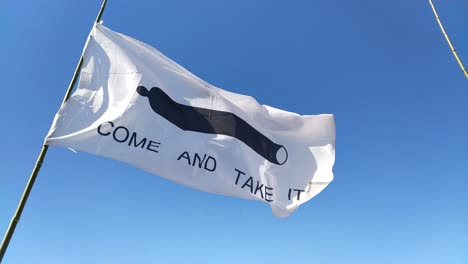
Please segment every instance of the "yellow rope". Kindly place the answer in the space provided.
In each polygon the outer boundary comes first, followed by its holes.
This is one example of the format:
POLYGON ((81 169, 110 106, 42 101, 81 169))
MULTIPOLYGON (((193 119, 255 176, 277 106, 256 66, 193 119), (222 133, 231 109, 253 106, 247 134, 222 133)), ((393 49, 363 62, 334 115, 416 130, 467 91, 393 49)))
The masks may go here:
POLYGON ((431 6, 437 21, 446 39, 448 44, 451 49, 453 54, 462 70, 464 73, 466 78, 468 78, 468 73, 462 62, 452 44, 443 26, 436 10, 432 2, 432 0, 429 0, 429 2, 431 6))

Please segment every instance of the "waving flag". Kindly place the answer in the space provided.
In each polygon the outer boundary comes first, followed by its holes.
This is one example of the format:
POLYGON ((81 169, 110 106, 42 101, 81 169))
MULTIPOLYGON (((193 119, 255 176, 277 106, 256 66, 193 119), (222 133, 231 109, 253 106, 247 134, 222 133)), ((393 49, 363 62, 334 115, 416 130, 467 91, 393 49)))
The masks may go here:
POLYGON ((84 59, 78 88, 57 114, 45 142, 47 145, 68 147, 122 161, 181 184, 203 191, 263 201, 270 204, 274 214, 281 217, 287 216, 299 206, 319 193, 332 181, 335 147, 335 130, 333 114, 303 116, 257 103, 252 97, 229 92, 213 86, 200 79, 150 46, 96 23, 91 33, 84 52, 84 59))

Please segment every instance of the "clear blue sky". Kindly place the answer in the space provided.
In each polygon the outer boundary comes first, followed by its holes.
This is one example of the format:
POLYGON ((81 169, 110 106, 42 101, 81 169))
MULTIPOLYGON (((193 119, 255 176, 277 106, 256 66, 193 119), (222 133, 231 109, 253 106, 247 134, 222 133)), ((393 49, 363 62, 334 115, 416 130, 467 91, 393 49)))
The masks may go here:
MULTIPOLYGON (((261 0, 220 1, 212 0, 186 1, 109 0, 103 19, 106 26, 152 45, 203 79, 226 90, 254 96, 259 102, 302 114, 334 113, 336 118, 337 134, 335 179, 327 189, 286 219, 275 218, 267 204, 195 191, 116 161, 83 153, 76 154, 66 149, 51 147, 5 257, 4 263, 337 263, 379 263, 468 264, 468 82, 458 67, 441 33, 427 1, 283 1, 261 0)), ((0 65, 2 88, 0 111, 1 128, 0 175, 0 231, 2 238, 15 209, 48 129, 61 101, 100 5, 99 1, 28 1, 1 1, 0 6, 0 65)), ((461 57, 468 63, 468 5, 466 1, 437 1, 434 2, 461 57)))

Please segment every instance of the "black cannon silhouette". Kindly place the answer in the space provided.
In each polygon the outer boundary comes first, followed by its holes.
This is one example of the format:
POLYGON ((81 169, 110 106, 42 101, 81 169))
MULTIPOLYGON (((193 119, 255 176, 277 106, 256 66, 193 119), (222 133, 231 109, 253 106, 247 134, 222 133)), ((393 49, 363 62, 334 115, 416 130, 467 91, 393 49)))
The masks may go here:
POLYGON ((210 134, 218 134, 230 136, 236 138, 244 143, 257 153, 269 161, 276 164, 281 165, 287 162, 288 154, 284 146, 275 143, 255 129, 245 121, 233 113, 184 105, 176 102, 169 97, 164 91, 157 87, 154 87, 149 90, 143 86, 138 86, 136 92, 142 96, 148 98, 151 107, 153 111, 181 129, 185 131, 191 131, 210 134))

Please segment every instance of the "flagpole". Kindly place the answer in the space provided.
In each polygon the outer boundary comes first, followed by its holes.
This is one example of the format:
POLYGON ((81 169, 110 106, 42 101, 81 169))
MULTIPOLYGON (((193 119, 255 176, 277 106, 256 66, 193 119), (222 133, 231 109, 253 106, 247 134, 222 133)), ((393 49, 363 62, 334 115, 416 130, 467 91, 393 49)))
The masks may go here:
POLYGON ((464 66, 455 49, 451 42, 451 41, 442 24, 432 0, 429 0, 429 2, 432 8, 434 14, 441 30, 451 50, 461 69, 465 75, 466 78, 468 78, 468 72, 464 66))
MULTIPOLYGON (((48 145, 44 144, 40 152, 27 184, 23 192, 22 196, 15 212, 11 220, 8 228, 2 241, 0 248, 0 263, 1 263, 6 251, 12 236, 19 221, 24 208, 37 176, 39 172, 48 149, 48 145)), ((79 61, 77 65, 71 81, 66 92, 63 100, 62 105, 68 100, 74 87, 82 65, 83 61, 83 54, 81 54, 79 61)), ((106 5, 107 0, 103 0, 98 14, 95 20, 97 24, 100 20, 106 5)))

